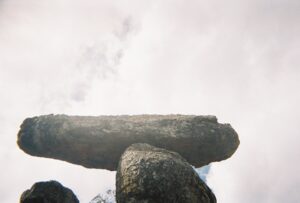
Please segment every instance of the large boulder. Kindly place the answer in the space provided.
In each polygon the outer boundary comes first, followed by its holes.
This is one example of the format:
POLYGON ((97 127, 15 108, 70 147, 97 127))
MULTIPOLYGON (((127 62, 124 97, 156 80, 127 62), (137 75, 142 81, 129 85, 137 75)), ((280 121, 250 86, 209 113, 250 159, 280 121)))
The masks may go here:
POLYGON ((146 144, 133 144, 125 151, 120 160, 116 176, 116 198, 118 203, 215 203, 216 199, 215 196, 205 183, 200 179, 198 175, 189 163, 177 153, 173 152, 146 144))
POLYGON ((189 162, 197 168, 215 161, 220 161, 229 158, 236 150, 239 144, 239 139, 237 134, 229 124, 219 124, 215 116, 173 115, 151 115, 121 116, 100 116, 96 117, 84 116, 50 115, 42 116, 25 119, 18 134, 18 144, 20 148, 30 155, 58 159, 81 165, 90 168, 99 168, 111 170, 116 170, 120 156, 128 146, 134 143, 146 143, 169 150, 177 152, 189 162))
POLYGON ((30 189, 23 192, 20 199, 20 203, 79 203, 79 201, 74 193, 69 189, 61 185, 59 182, 55 181, 50 181, 46 182, 38 182, 33 185, 30 189))

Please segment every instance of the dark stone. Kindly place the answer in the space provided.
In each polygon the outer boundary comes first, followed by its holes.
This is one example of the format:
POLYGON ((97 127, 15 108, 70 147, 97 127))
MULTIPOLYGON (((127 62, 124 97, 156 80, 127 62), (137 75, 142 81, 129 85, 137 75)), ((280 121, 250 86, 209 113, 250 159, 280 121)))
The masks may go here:
POLYGON ((215 203, 216 199, 215 196, 205 183, 201 180, 196 172, 185 159, 181 157, 178 153, 159 148, 157 148, 147 144, 133 144, 125 151, 120 160, 116 176, 116 198, 118 203, 215 203))
POLYGON ((215 116, 173 115, 151 115, 121 116, 100 116, 96 117, 82 116, 52 115, 47 115, 25 119, 18 134, 18 144, 20 148, 30 155, 58 159, 81 165, 90 168, 99 168, 111 170, 116 170, 120 156, 128 146, 134 143, 147 143, 154 146, 177 152, 187 160, 188 162, 196 167, 200 167, 215 161, 220 161, 229 158, 236 150, 239 144, 239 139, 237 134, 229 124, 219 124, 215 116))
POLYGON ((79 201, 73 192, 69 189, 61 185, 59 182, 55 181, 50 181, 46 182, 38 182, 33 185, 30 189, 23 192, 20 199, 20 203, 79 203, 79 201))

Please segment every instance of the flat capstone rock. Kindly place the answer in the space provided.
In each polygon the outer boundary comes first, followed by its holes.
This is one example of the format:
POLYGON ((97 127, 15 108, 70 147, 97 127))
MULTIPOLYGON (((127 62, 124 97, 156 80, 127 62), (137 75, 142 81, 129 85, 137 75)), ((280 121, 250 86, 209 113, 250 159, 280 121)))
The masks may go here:
POLYGON ((18 134, 18 138, 17 143, 22 150, 30 155, 57 159, 80 165, 89 168, 95 168, 113 170, 117 169, 119 159, 126 148, 135 143, 146 143, 156 147, 162 148, 179 153, 183 157, 192 165, 196 167, 201 167, 215 161, 221 161, 231 157, 238 147, 240 142, 237 134, 230 124, 220 124, 215 116, 177 115, 137 115, 131 116, 127 115, 117 116, 78 116, 56 115, 44 115, 25 119, 18 134))

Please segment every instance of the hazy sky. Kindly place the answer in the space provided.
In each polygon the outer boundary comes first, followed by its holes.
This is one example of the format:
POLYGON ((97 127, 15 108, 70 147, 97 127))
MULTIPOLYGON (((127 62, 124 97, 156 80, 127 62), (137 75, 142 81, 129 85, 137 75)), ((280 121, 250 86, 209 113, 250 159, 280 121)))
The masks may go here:
POLYGON ((19 150, 16 144, 16 134, 24 118, 37 115, 54 113, 80 115, 126 114, 156 113, 161 114, 178 113, 187 114, 216 115, 220 122, 230 122, 240 135, 241 145, 231 159, 212 165, 208 185, 214 190, 219 203, 263 203, 300 202, 300 165, 299 161, 300 87, 300 0, 265 0, 227 1, 179 0, 151 1, 137 0, 127 1, 91 0, 87 1, 79 0, 0 0, 0 112, 1 134, 0 151, 1 171, 0 202, 17 202, 21 193, 35 182, 54 179, 73 190, 82 202, 87 202, 99 193, 114 186, 114 172, 103 170, 93 170, 55 160, 32 157, 19 150))

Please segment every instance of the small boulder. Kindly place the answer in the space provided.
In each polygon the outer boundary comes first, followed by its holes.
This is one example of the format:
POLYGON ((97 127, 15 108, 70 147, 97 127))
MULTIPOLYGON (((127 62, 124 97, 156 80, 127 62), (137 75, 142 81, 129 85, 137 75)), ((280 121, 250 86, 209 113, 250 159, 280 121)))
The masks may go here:
POLYGON ((38 182, 33 185, 30 189, 23 192, 20 199, 20 203, 79 203, 79 201, 74 193, 69 189, 60 184, 59 182, 55 181, 49 181, 45 182, 38 182))

